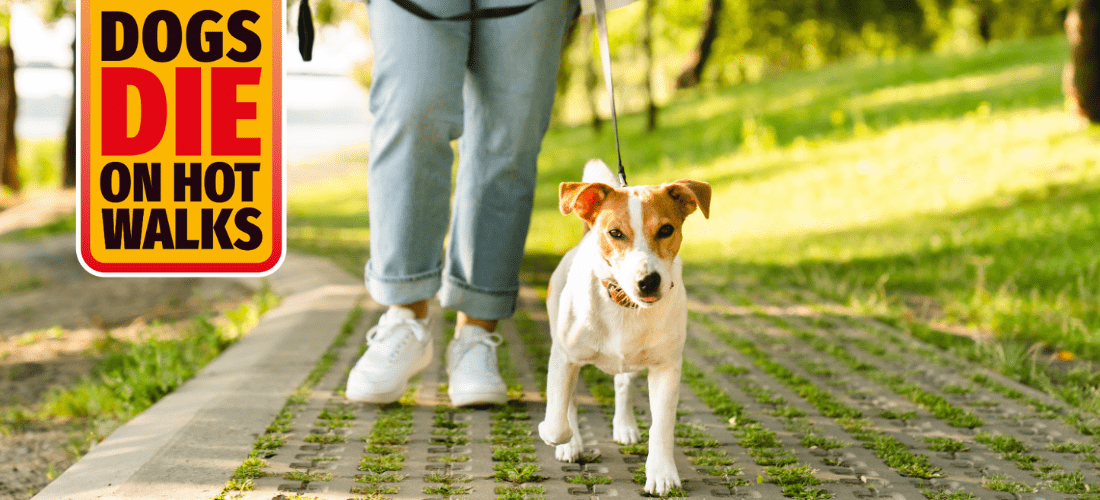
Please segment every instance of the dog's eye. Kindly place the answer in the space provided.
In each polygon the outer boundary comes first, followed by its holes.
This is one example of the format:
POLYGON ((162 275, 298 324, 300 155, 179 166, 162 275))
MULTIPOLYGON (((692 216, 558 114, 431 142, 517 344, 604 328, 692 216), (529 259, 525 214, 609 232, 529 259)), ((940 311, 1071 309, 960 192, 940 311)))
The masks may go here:
POLYGON ((657 234, 657 238, 665 238, 670 236, 674 233, 675 229, 671 224, 665 224, 659 228, 657 234))
POLYGON ((608 232, 609 236, 614 239, 620 240, 625 238, 625 236, 620 230, 616 229, 613 229, 608 232))

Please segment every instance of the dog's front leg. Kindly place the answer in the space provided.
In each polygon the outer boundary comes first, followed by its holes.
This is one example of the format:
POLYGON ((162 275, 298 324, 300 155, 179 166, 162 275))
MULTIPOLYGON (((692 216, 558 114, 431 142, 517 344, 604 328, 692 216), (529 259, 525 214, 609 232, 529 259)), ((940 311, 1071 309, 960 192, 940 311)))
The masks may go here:
POLYGON ((583 452, 583 440, 579 428, 579 422, 577 413, 576 398, 575 394, 569 398, 568 412, 567 412, 569 426, 572 436, 568 443, 557 445, 555 450, 557 460, 565 462, 576 462, 580 457, 583 452))
POLYGON ((681 482, 674 459, 674 428, 676 420, 676 409, 678 402, 678 393, 681 370, 681 362, 675 362, 666 366, 650 368, 648 380, 652 420, 649 432, 649 447, 646 465, 646 480, 645 491, 651 494, 664 495, 673 487, 681 487, 681 482))
POLYGON ((639 373, 633 372, 616 374, 614 378, 615 398, 615 410, 613 420, 613 439, 619 444, 634 444, 641 438, 634 412, 632 397, 632 383, 639 373))
POLYGON ((570 362, 561 347, 555 343, 551 347, 549 359, 546 389, 547 404, 545 417, 538 427, 540 436, 547 445, 556 445, 566 443, 573 437, 568 420, 568 412, 581 366, 570 362))

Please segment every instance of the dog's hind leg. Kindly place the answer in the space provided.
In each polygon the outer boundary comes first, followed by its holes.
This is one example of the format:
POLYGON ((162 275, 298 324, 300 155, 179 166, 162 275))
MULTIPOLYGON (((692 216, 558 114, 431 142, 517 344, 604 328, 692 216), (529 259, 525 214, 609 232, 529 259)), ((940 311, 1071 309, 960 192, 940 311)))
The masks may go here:
POLYGON ((621 373, 614 376, 615 400, 615 411, 613 419, 613 437, 616 442, 622 444, 633 444, 639 441, 640 434, 634 411, 632 395, 632 386, 634 379, 638 376, 638 372, 631 372, 627 373, 621 373))
POLYGON ((556 446, 555 453, 557 460, 565 462, 576 462, 583 452, 583 441, 580 433, 577 412, 576 399, 575 394, 570 400, 568 410, 568 421, 572 436, 568 443, 563 444, 556 446))

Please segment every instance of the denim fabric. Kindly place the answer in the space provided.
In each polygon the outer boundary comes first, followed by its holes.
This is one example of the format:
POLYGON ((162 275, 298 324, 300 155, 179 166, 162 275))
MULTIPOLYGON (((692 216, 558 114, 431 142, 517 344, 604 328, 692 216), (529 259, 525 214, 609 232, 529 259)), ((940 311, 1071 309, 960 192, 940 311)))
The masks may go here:
MULTIPOLYGON (((385 305, 406 304, 438 295, 442 305, 481 319, 507 318, 514 312, 518 287, 518 274, 533 203, 537 155, 548 124, 555 91, 563 34, 578 10, 577 0, 544 0, 522 14, 495 20, 465 21, 423 21, 388 0, 373 0, 368 5, 375 56, 369 107, 375 119, 370 141, 369 202, 371 238, 370 257, 365 269, 367 287, 375 301, 385 305), (453 153, 449 142, 459 138, 459 165, 451 202, 453 153)), ((439 17, 468 11, 469 3, 450 0, 421 0, 416 3, 439 17)), ((508 0, 478 0, 478 8, 511 5, 508 0)))

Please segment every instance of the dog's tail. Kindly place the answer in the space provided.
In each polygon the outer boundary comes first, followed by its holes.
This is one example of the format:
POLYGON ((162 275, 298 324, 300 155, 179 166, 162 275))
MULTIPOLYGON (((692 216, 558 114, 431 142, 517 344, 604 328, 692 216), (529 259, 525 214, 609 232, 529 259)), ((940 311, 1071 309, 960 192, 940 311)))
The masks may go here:
POLYGON ((582 177, 582 182, 588 183, 595 182, 603 183, 613 187, 618 187, 618 180, 610 169, 602 160, 596 159, 592 159, 586 163, 582 177))

